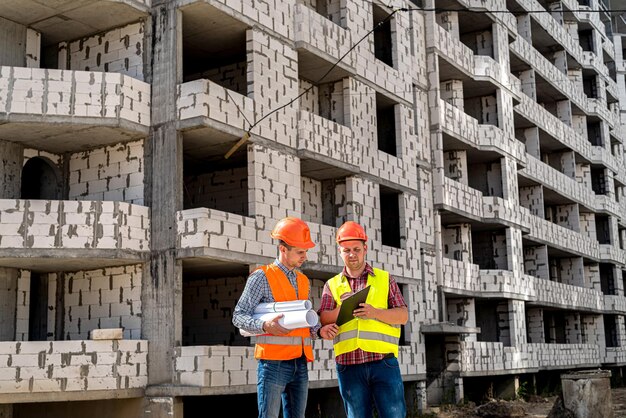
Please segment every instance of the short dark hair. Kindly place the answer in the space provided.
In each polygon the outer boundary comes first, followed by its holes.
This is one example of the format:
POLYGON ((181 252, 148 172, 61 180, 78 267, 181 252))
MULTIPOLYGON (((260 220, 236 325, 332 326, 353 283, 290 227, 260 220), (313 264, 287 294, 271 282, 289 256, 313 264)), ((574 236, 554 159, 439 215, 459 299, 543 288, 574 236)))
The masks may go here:
POLYGON ((280 239, 279 246, 283 246, 287 248, 287 250, 291 250, 291 249, 295 248, 295 247, 286 243, 285 241, 281 240, 280 239))

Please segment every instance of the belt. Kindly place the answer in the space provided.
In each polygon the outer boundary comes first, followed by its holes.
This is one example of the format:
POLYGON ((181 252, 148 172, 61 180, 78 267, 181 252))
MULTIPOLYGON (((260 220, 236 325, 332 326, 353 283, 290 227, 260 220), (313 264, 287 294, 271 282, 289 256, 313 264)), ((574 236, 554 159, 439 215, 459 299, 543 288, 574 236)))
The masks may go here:
POLYGON ((396 356, 392 353, 390 353, 386 354, 383 358, 384 359, 388 359, 393 358, 396 356))

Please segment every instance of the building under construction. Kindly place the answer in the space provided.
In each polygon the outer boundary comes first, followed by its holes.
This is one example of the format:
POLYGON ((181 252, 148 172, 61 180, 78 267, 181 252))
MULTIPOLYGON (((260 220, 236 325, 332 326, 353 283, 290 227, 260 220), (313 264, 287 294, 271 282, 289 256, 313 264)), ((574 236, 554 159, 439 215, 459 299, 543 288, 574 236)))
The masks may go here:
MULTIPOLYGON (((0 9, 0 417, 115 417, 194 418, 227 406, 232 416, 256 416, 256 366, 252 343, 232 326, 232 312, 250 271, 275 259, 277 248, 269 234, 277 220, 292 214, 309 222, 315 244, 303 269, 311 280, 314 306, 318 308, 324 283, 342 269, 334 239, 336 228, 349 219, 363 224, 370 238, 367 261, 393 274, 409 307, 409 322, 402 329, 399 357, 409 409, 493 395, 504 396, 557 384, 561 372, 602 367, 619 377, 626 362, 626 91, 622 41, 626 26, 618 7, 599 0, 423 0, 161 0, 3 0, 0 9)), ((342 413, 331 341, 318 341, 314 345, 316 361, 310 364, 309 417, 342 413)))

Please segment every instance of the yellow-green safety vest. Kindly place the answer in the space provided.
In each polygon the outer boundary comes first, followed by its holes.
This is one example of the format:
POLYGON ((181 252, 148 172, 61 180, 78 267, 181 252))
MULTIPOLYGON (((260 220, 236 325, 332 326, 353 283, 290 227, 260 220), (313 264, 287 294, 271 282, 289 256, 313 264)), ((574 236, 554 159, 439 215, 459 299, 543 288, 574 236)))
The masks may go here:
MULTIPOLYGON (((358 348, 365 351, 384 354, 392 353, 398 358, 398 347, 401 330, 399 325, 392 325, 373 319, 365 319, 355 318, 339 327, 339 333, 334 339, 334 350, 336 356, 353 351, 358 348)), ((388 309, 389 281, 389 272, 374 268, 374 275, 368 275, 367 284, 371 286, 365 303, 377 308, 382 309, 388 309)), ((329 280, 329 287, 337 306, 342 304, 340 296, 346 292, 352 292, 347 279, 340 273, 329 280)))

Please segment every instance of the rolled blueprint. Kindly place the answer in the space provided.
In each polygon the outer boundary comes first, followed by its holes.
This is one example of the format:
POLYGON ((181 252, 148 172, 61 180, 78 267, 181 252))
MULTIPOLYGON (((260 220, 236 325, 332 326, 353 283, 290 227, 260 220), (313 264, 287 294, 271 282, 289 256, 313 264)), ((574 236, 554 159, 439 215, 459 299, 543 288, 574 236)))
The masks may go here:
MULTIPOLYGON (((312 310, 296 310, 298 311, 275 312, 261 314, 257 313, 253 315, 253 318, 265 321, 269 321, 273 319, 282 312, 283 317, 278 320, 279 324, 285 328, 290 329, 304 328, 312 327, 318 324, 319 318, 316 312, 312 310)), ((262 334, 252 334, 240 329, 240 334, 245 337, 257 336, 262 334)))
POLYGON ((265 303, 261 303, 255 308, 254 312, 255 314, 270 313, 279 313, 291 311, 308 310, 312 309, 312 305, 311 301, 307 300, 295 300, 293 301, 279 302, 265 303))
POLYGON ((283 313, 283 317, 278 320, 278 323, 285 328, 290 329, 309 327, 317 325, 318 321, 318 316, 316 312, 312 310, 296 310, 298 311, 276 312, 252 315, 254 319, 260 319, 264 321, 269 321, 275 318, 279 314, 283 313))

